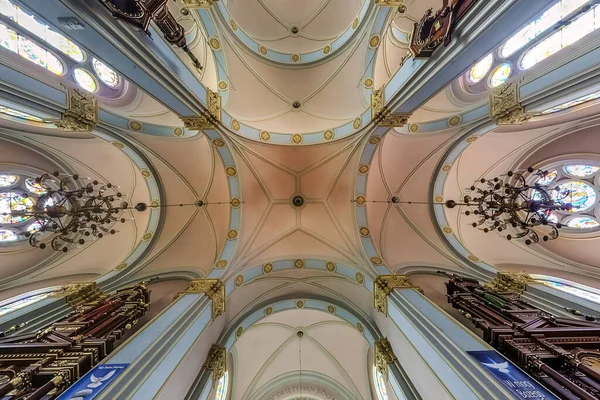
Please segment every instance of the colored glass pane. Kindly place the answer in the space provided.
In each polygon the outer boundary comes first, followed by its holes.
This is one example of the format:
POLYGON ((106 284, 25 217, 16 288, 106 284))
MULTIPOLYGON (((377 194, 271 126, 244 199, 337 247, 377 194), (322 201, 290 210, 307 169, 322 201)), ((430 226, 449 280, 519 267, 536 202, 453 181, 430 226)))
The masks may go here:
POLYGON ((0 0, 0 13, 10 18, 21 26, 73 59, 78 62, 84 61, 84 54, 80 47, 59 33, 51 29, 47 24, 26 12, 26 11, 7 0, 0 0))
POLYGON ((97 84, 89 72, 80 68, 76 68, 74 71, 74 76, 75 80, 79 85, 81 87, 87 91, 91 92, 95 92, 97 88, 97 84))
POLYGON ((502 57, 508 57, 513 54, 539 35, 584 4, 589 0, 564 0, 557 3, 538 18, 533 21, 523 28, 508 40, 501 49, 501 53, 502 57))
POLYGON ((600 9, 596 6, 580 16, 557 32, 553 34, 536 45, 526 52, 521 61, 521 65, 525 70, 547 58, 592 32, 600 27, 600 9))
POLYGON ((553 287, 559 290, 569 293, 578 297, 586 299, 600 304, 600 294, 590 291, 558 282, 550 281, 545 281, 544 283, 549 286, 553 287))
POLYGON ((41 195, 46 193, 46 189, 43 188, 41 184, 37 183, 34 179, 26 179, 25 181, 25 185, 28 191, 37 195, 41 195))
POLYGON ((387 392, 383 375, 375 368, 373 368, 373 376, 376 388, 377 393, 379 400, 388 400, 387 392))
POLYGON ((541 114, 549 114, 559 112, 578 105, 600 98, 600 92, 596 92, 570 101, 549 109, 543 111, 541 114))
POLYGON ((600 224, 594 219, 590 217, 575 217, 577 218, 570 219, 566 224, 568 227, 580 229, 593 228, 600 226, 600 224))
MULTIPOLYGON (((0 306, 0 316, 4 315, 16 310, 45 299, 50 296, 54 292, 48 292, 50 293, 45 293, 31 296, 0 306)), ((0 238, 1 236, 1 231, 0 232, 0 238)))
POLYGON ((215 400, 225 400, 227 388, 228 374, 228 372, 224 372, 226 373, 220 379, 218 382, 215 394, 215 400))
POLYGON ((546 186, 557 178, 558 174, 558 170, 551 170, 553 171, 548 171, 548 172, 545 176, 541 178, 536 181, 536 184, 542 186, 546 186))
POLYGON ((498 86, 506 81, 510 77, 512 70, 510 63, 503 63, 495 69, 491 76, 490 81, 490 86, 494 87, 498 86))
POLYGON ((120 85, 120 78, 118 74, 113 70, 105 64, 99 60, 94 58, 92 63, 94 70, 99 78, 108 86, 114 88, 120 85))
POLYGON ((600 168, 600 167, 585 165, 571 165, 563 167, 566 173, 579 177, 587 177, 592 175, 596 173, 600 168))
POLYGON ((0 113, 3 114, 11 116, 17 118, 31 121, 36 122, 44 122, 41 118, 16 110, 4 106, 0 106, 0 113))
POLYGON ((15 53, 18 53, 18 36, 16 32, 10 29, 4 25, 0 24, 0 45, 5 48, 15 53))
POLYGON ((545 210, 547 211, 537 213, 539 217, 546 220, 551 223, 558 223, 558 218, 556 214, 548 210, 545 210))
POLYGON ((482 80, 486 75, 490 69, 492 65, 493 61, 493 55, 490 53, 484 58, 473 66, 470 71, 469 79, 472 83, 476 83, 482 80))
POLYGON ((14 241, 18 240, 18 236, 15 232, 8 230, 0 229, 0 242, 7 242, 14 241))
POLYGON ((18 180, 18 176, 12 175, 0 175, 0 187, 8 187, 14 185, 18 180))
POLYGON ((0 195, 0 223, 7 223, 14 224, 23 222, 30 218, 29 216, 19 215, 9 215, 13 212, 23 212, 32 211, 35 202, 30 198, 26 197, 19 193, 13 192, 2 192, 0 195))
POLYGON ((586 183, 578 181, 573 181, 571 182, 564 183, 558 186, 558 190, 553 192, 553 198, 564 204, 571 203, 573 207, 571 212, 583 211, 589 208, 595 204, 597 196, 592 186, 586 183))
POLYGON ((34 222, 27 227, 27 231, 32 233, 40 230, 42 226, 37 220, 36 222, 34 222))

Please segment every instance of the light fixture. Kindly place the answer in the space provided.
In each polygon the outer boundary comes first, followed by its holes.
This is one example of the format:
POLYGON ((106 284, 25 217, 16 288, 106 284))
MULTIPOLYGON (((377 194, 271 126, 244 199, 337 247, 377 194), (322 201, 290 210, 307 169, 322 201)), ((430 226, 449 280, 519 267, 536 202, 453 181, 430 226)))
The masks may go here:
MULTIPOLYGON (((164 205, 153 203, 149 206, 142 202, 132 206, 125 200, 126 194, 122 193, 117 186, 88 178, 82 178, 77 174, 70 175, 56 171, 52 173, 46 173, 34 179, 37 191, 40 195, 38 200, 32 207, 15 209, 1 215, 25 218, 34 220, 33 228, 22 234, 29 239, 29 245, 41 249, 47 248, 46 240, 42 240, 48 235, 53 235, 49 245, 54 251, 68 252, 71 247, 85 244, 93 240, 116 234, 115 224, 128 222, 123 213, 127 210, 146 211, 148 207, 157 208, 190 206, 201 207, 210 204, 232 204, 232 202, 207 203, 201 200, 191 203, 164 205), (91 180, 84 186, 77 185, 78 180, 91 180)), ((28 197, 29 193, 23 193, 22 197, 28 197)))

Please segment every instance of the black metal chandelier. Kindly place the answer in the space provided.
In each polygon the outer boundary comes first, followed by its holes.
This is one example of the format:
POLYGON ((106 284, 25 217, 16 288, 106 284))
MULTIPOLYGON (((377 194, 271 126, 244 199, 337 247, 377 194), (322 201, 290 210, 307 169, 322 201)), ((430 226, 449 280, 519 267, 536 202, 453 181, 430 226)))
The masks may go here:
POLYGON ((486 233, 494 231, 501 232, 513 232, 506 235, 507 240, 518 239, 525 239, 525 244, 529 245, 540 242, 540 236, 543 241, 556 239, 559 235, 559 229, 563 227, 562 223, 552 221, 553 212, 557 210, 569 211, 573 210, 573 205, 565 201, 572 191, 560 187, 550 188, 545 182, 549 172, 528 167, 527 171, 532 178, 529 185, 525 176, 521 173, 510 171, 502 177, 495 177, 491 179, 482 178, 466 190, 468 194, 463 197, 463 202, 457 202, 451 199, 445 202, 446 207, 467 206, 472 209, 464 212, 465 215, 475 215, 479 219, 471 225, 486 233))

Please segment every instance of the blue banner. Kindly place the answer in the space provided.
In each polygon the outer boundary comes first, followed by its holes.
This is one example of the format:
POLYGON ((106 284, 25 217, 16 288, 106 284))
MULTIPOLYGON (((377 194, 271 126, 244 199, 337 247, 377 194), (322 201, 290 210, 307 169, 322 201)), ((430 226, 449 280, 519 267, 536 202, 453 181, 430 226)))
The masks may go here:
POLYGON ((494 350, 485 350, 481 351, 466 351, 472 357, 510 392, 518 399, 528 400, 557 399, 557 397, 551 393, 540 384, 494 350))
POLYGON ((127 368, 130 364, 99 364, 80 379, 66 391, 61 394, 57 400, 92 400, 127 368))

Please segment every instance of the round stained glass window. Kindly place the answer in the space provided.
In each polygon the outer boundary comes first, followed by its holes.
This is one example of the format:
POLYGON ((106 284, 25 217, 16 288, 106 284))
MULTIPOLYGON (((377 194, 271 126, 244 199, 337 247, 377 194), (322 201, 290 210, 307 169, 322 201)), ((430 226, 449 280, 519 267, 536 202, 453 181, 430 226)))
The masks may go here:
POLYGON ((585 165, 570 165, 564 167, 565 172, 571 175, 579 177, 588 177, 596 173, 600 168, 595 166, 585 165))
POLYGON ((74 78, 78 85, 88 92, 95 92, 97 89, 97 84, 91 74, 85 70, 80 68, 76 68, 73 73, 74 74, 74 78))
POLYGON ((546 186, 555 180, 558 176, 558 171, 556 170, 552 170, 554 171, 548 171, 548 173, 542 178, 536 181, 536 184, 542 186, 546 186))
POLYGON ((600 224, 594 219, 590 217, 576 217, 571 219, 566 223, 567 227, 580 229, 593 228, 600 226, 600 224))
POLYGON ((13 185, 18 181, 18 177, 14 175, 0 175, 0 187, 8 187, 13 185))
POLYGON ((105 64, 98 59, 94 58, 92 62, 93 68, 99 78, 103 82, 108 86, 112 88, 118 87, 120 83, 120 78, 118 74, 113 70, 105 64))
POLYGON ((25 212, 32 211, 35 202, 29 197, 24 197, 22 194, 14 192, 2 192, 0 195, 0 223, 15 224, 23 222, 29 219, 31 216, 19 215, 11 215, 11 212, 25 212))
POLYGON ((469 75, 469 79, 471 83, 477 83, 481 81, 486 75, 492 66, 493 60, 493 55, 490 53, 484 58, 473 66, 470 71, 469 75))
POLYGON ((574 212, 583 211, 591 207, 595 204, 597 196, 593 187, 586 183, 579 181, 574 181, 568 182, 562 184, 557 187, 558 190, 553 192, 553 198, 564 204, 571 203, 573 207, 570 212, 574 212))
POLYGON ((7 242, 14 241, 18 240, 18 236, 15 232, 8 230, 0 229, 0 242, 7 242))
POLYGON ((25 181, 25 185, 29 192, 30 192, 37 195, 42 195, 46 193, 46 190, 38 183, 33 179, 26 179, 25 181))
POLYGON ((494 70, 491 76, 490 81, 490 86, 495 87, 500 85, 508 80, 511 74, 512 70, 510 63, 503 63, 494 70))

